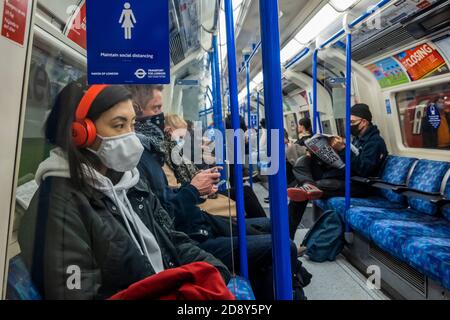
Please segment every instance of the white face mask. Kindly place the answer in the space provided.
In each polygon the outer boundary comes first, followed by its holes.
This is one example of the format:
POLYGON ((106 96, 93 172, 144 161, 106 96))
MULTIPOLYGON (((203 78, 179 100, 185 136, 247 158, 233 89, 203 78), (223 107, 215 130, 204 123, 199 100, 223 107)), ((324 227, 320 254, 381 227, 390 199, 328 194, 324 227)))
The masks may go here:
POLYGON ((87 149, 96 155, 97 155, 103 164, 108 168, 118 172, 126 172, 136 168, 140 160, 144 150, 144 148, 135 133, 130 133, 124 135, 112 137, 104 137, 97 135, 102 141, 98 151, 87 149))
POLYGON ((180 148, 184 148, 183 147, 185 143, 185 142, 184 138, 179 137, 178 136, 175 140, 177 144, 180 148))

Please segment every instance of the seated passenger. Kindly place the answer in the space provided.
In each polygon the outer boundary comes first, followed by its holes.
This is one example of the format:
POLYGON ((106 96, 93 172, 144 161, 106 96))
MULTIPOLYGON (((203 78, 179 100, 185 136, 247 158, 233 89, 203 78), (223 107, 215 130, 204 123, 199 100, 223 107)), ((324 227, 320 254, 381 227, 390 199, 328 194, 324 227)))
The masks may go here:
MULTIPOLYGON (((141 173, 147 177, 152 189, 155 190, 161 202, 170 212, 174 214, 175 228, 186 233, 193 239, 198 242, 200 247, 213 254, 231 268, 233 268, 233 249, 235 253, 235 268, 239 267, 238 240, 236 236, 230 239, 229 220, 213 217, 200 209, 197 205, 202 201, 201 197, 217 192, 215 185, 219 180, 220 174, 210 170, 201 171, 179 189, 172 189, 168 187, 167 180, 162 168, 165 162, 166 154, 163 131, 155 125, 155 110, 162 111, 162 93, 160 87, 150 86, 136 86, 130 88, 133 93, 134 103, 142 115, 137 119, 136 132, 143 134, 139 136, 145 148, 141 161, 138 167, 141 173)), ((250 279, 257 299, 273 299, 272 256, 272 242, 271 235, 267 233, 270 229, 269 218, 261 219, 247 219, 248 227, 247 245, 250 279)), ((291 242, 291 250, 292 266, 294 274, 300 271, 301 264, 297 259, 297 250, 295 244, 291 242)), ((233 228, 233 233, 237 236, 237 228, 233 228)), ((163 118, 159 113, 156 117, 163 118)), ((185 175, 189 171, 183 171, 185 175)))
MULTIPOLYGON (((293 238, 307 206, 308 200, 315 200, 322 197, 327 198, 341 196, 345 196, 345 169, 334 169, 324 164, 316 157, 309 154, 298 160, 294 168, 294 173, 299 187, 288 189, 289 198, 292 200, 289 205, 290 229, 292 238, 293 238)), ((377 176, 388 153, 385 143, 377 127, 372 124, 372 115, 367 104, 357 104, 351 108, 351 133, 354 138, 352 144, 358 152, 355 152, 352 147, 351 164, 351 172, 352 176, 369 177, 377 176)), ((336 137, 331 140, 331 145, 339 154, 344 161, 346 144, 344 138, 336 137)), ((363 185, 359 185, 352 183, 351 193, 353 197, 362 197, 366 196, 371 192, 363 185)))
POLYGON ((312 127, 311 120, 308 118, 304 118, 299 121, 298 126, 298 130, 299 138, 296 143, 297 144, 301 146, 304 146, 304 141, 312 137, 312 127))
MULTIPOLYGON (((181 147, 176 148, 184 139, 185 135, 187 132, 187 123, 182 118, 177 115, 170 115, 166 118, 165 141, 165 147, 166 151, 165 158, 165 166, 174 173, 178 183, 182 185, 189 184, 199 171, 195 164, 183 160, 183 151, 181 147), (181 164, 177 164, 171 157, 174 152, 178 153, 181 160, 181 164)), ((244 208, 248 218, 267 218, 266 214, 253 190, 250 186, 244 185, 244 208)), ((231 200, 236 200, 235 188, 229 189, 231 200)), ((208 202, 214 202, 215 200, 206 200, 206 205, 202 207, 206 210, 208 202)), ((228 197, 228 190, 220 193, 223 195, 228 197)))
POLYGON ((220 271, 227 284, 231 275, 225 265, 210 254, 197 247, 185 234, 175 231, 172 227, 172 220, 149 189, 146 182, 142 181, 136 167, 142 155, 143 147, 134 132, 135 112, 132 104, 130 91, 121 86, 87 86, 85 78, 67 85, 59 95, 46 123, 46 139, 56 147, 40 166, 36 174, 36 181, 40 185, 21 224, 19 236, 22 257, 37 288, 45 299, 106 299, 137 282, 167 269, 199 261, 208 262, 220 271))
POLYGON ((287 185, 290 186, 294 183, 295 183, 295 177, 293 174, 293 167, 298 159, 299 158, 304 155, 305 155, 305 148, 296 143, 291 143, 289 139, 289 135, 286 129, 285 132, 285 137, 284 141, 285 141, 286 164, 287 185))

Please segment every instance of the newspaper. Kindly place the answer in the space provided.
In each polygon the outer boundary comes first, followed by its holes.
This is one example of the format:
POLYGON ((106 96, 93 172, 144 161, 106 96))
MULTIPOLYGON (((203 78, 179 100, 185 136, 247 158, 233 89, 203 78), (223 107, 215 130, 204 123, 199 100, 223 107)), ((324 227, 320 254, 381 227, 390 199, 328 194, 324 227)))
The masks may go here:
POLYGON ((329 145, 329 140, 335 136, 332 135, 320 134, 316 134, 311 138, 305 141, 305 145, 308 149, 310 151, 325 163, 334 168, 341 169, 345 168, 345 164, 335 150, 329 145))

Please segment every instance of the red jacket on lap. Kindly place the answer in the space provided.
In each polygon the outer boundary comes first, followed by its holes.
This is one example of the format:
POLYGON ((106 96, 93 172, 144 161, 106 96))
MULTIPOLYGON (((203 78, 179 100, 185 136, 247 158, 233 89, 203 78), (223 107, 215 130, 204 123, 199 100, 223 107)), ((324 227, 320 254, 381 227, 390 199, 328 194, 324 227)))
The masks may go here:
POLYGON ((235 300, 235 298, 228 289, 221 275, 217 269, 208 263, 202 262, 197 262, 177 268, 170 269, 149 277, 132 285, 127 289, 120 292, 111 297, 110 300, 235 300))

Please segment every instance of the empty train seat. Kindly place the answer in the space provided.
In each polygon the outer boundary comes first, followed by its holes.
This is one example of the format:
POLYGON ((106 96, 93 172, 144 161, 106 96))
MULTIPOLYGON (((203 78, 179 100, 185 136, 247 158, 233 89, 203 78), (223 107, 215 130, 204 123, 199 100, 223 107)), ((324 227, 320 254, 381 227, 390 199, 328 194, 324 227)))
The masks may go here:
MULTIPOLYGON (((395 220, 410 221, 433 222, 438 218, 434 217, 437 213, 438 209, 437 205, 425 200, 412 196, 408 198, 409 208, 395 209, 364 207, 353 206, 347 213, 347 217, 350 224, 355 230, 360 232, 370 240, 370 228, 376 220, 395 220)), ((450 163, 427 160, 420 160, 415 167, 413 172, 408 182, 408 189, 425 192, 438 193, 441 189, 444 177, 450 167, 450 163)))
MULTIPOLYGON (((417 163, 417 159, 404 157, 393 156, 389 156, 387 158, 379 180, 392 185, 407 185, 408 179, 412 173, 415 164, 417 163)), ((368 207, 375 208, 400 209, 407 207, 407 202, 405 197, 391 190, 379 189, 376 195, 366 198, 351 198, 351 207, 368 207)), ((319 200, 315 202, 318 207, 325 211, 330 209, 335 210, 344 218, 345 210, 345 197, 335 197, 327 200, 319 200)))
POLYGON ((9 300, 42 300, 41 296, 38 291, 33 284, 29 273, 24 263, 19 255, 10 260, 9 267, 9 271, 7 285, 7 291, 6 298, 9 300))
MULTIPOLYGON (((396 209, 361 207, 352 207, 347 213, 348 222, 355 231, 370 240, 382 249, 401 260, 408 263, 419 271, 442 284, 445 288, 450 289, 450 282, 448 275, 450 268, 450 224, 448 217, 448 207, 440 208, 436 202, 412 195, 407 195, 408 208, 396 209)), ((419 160, 407 184, 409 190, 413 190, 423 193, 436 194, 442 192, 442 195, 448 197, 450 187, 448 181, 450 163, 427 160, 419 160), (446 183, 446 188, 442 189, 446 183)))

